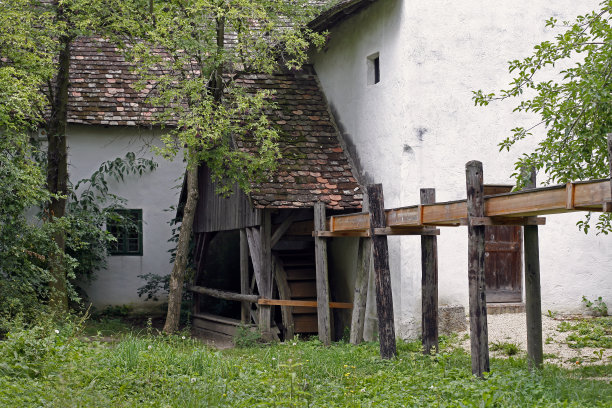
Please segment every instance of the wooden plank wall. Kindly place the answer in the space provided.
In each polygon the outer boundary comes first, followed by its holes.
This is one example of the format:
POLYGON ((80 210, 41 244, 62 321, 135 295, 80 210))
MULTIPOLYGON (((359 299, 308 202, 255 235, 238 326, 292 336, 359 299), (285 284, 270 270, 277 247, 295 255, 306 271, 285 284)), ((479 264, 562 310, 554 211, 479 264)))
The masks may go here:
POLYGON ((196 218, 194 224, 194 233, 217 231, 224 231, 256 226, 260 224, 260 210, 256 209, 252 207, 247 196, 239 189, 237 185, 234 186, 234 193, 227 198, 221 197, 215 193, 216 183, 212 183, 210 179, 210 171, 207 166, 203 165, 199 167, 199 184, 200 196, 198 202, 196 213, 196 218))

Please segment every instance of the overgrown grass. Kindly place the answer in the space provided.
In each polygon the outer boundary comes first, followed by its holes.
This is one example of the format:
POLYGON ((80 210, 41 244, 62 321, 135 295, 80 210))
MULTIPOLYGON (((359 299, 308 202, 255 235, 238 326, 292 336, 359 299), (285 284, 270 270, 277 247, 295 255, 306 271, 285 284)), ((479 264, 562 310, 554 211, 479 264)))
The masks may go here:
POLYGON ((568 321, 561 322, 558 326, 557 330, 561 332, 571 332, 567 338, 568 346, 574 348, 592 347, 599 348, 612 348, 612 317, 599 317, 588 319, 581 319, 573 323, 568 321))
POLYGON ((492 359, 491 372, 485 381, 471 376, 469 355, 442 342, 441 353, 434 356, 422 356, 419 343, 398 343, 398 358, 388 361, 380 360, 376 342, 353 346, 340 343, 325 348, 317 340, 305 341, 296 340, 267 346, 218 351, 204 347, 199 341, 175 336, 126 335, 117 343, 88 342, 80 340, 71 326, 54 329, 38 328, 14 331, 0 346, 0 406, 13 407, 141 407, 440 407, 609 407, 612 400, 612 388, 608 381, 589 380, 589 377, 612 377, 612 365, 594 369, 583 367, 570 371, 547 365, 541 372, 529 373, 524 358, 492 359))

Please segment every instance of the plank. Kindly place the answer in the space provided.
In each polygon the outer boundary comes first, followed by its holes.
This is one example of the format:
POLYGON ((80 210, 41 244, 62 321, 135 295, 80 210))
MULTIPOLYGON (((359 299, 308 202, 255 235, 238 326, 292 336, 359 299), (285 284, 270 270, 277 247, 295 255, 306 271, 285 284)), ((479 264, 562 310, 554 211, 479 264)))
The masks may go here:
MULTIPOLYGON (((317 299, 318 334, 321 342, 327 346, 331 344, 331 320, 329 304, 329 291, 328 270, 327 247, 327 241, 325 238, 316 236, 315 241, 316 289, 317 299)), ((322 201, 314 204, 314 223, 315 231, 321 231, 325 230, 325 205, 322 201)))
MULTIPOLYGON (((261 249, 260 247, 261 279, 261 286, 259 287, 260 295, 265 298, 271 298, 273 289, 273 280, 271 244, 271 213, 269 209, 264 209, 261 214, 260 239, 261 249)), ((265 337, 271 335, 271 306, 260 305, 259 327, 265 337)))
POLYGON ((370 230, 365 231, 313 231, 312 234, 313 237, 370 237, 370 230))
POLYGON ((440 235, 440 230, 435 228, 427 227, 415 227, 417 228, 409 227, 400 227, 398 228, 387 227, 383 228, 374 228, 375 235, 401 235, 406 236, 410 235, 433 236, 440 235))
POLYGON ((237 327, 233 325, 229 325, 212 321, 207 320, 194 316, 193 321, 193 325, 195 329, 206 330, 211 331, 216 333, 220 333, 229 336, 235 336, 237 327))
POLYGON ((256 228, 245 228, 246 232, 249 251, 251 256, 254 274, 254 278, 258 289, 261 294, 262 280, 262 275, 261 268, 262 270, 261 259, 261 252, 260 231, 256 228))
MULTIPOLYGON (((468 222, 468 264, 469 298, 470 332, 472 373, 483 379, 483 372, 489 372, 488 334, 485 286, 485 226, 478 226, 468 222)), ((466 174, 467 206, 468 220, 472 217, 483 217, 485 209, 484 198, 482 162, 477 161, 471 161, 466 164, 466 174)))
MULTIPOLYGON (((241 294, 249 294, 249 266, 248 243, 246 231, 245 229, 240 229, 240 282, 241 294)), ((246 324, 250 322, 250 304, 243 301, 241 305, 241 321, 246 324)))
POLYGON ((294 320, 295 330, 296 333, 316 333, 318 329, 318 322, 316 314, 306 314, 294 316, 294 320))
POLYGON ((370 222, 370 229, 372 236, 373 260, 375 275, 377 312, 379 323, 379 330, 380 352, 381 358, 388 359, 395 357, 397 353, 395 337, 393 304, 388 249, 387 236, 383 235, 374 235, 374 228, 386 228, 385 221, 383 188, 381 184, 376 184, 367 186, 367 194, 369 206, 370 222))
MULTIPOLYGON (((356 345, 362 342, 365 322, 369 276, 372 265, 372 246, 371 239, 365 238, 361 238, 359 242, 357 266, 355 281, 355 285, 353 297, 353 309, 351 318, 350 335, 350 343, 356 345)), ((366 198, 362 202, 362 207, 364 211, 368 211, 369 205, 366 198)))
MULTIPOLYGON (((278 290, 279 296, 281 299, 288 300, 292 298, 290 287, 287 280, 287 276, 281 260, 277 257, 273 255, 274 271, 274 276, 278 290)), ((286 305, 281 305, 281 315, 285 330, 284 337, 286 339, 290 339, 294 337, 294 325, 292 313, 292 308, 285 304, 286 305)))
MULTIPOLYGON (((421 237, 422 295, 422 337, 423 353, 427 355, 433 351, 439 352, 438 329, 438 269, 437 236, 427 236, 423 235, 421 237)), ((435 202, 435 189, 421 189, 420 194, 421 204, 429 204, 435 202)))
MULTIPOLYGON (((264 305, 292 306, 298 307, 313 308, 317 308, 317 300, 296 300, 270 299, 260 298, 257 304, 264 305)), ((329 302, 329 308, 348 309, 353 309, 353 303, 342 302, 329 302)), ((312 313, 313 311, 311 310, 307 313, 312 313)))
POLYGON ((316 296, 317 290, 316 281, 289 281, 288 284, 293 298, 308 298, 316 296))

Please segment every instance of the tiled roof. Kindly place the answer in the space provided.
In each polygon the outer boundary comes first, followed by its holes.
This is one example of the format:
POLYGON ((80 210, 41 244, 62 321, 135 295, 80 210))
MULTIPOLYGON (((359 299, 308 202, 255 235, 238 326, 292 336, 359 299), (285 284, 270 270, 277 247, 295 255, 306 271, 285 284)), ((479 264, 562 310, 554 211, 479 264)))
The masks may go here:
MULTIPOLYGON (((273 75, 248 75, 240 77, 239 83, 250 89, 271 89, 275 91, 273 98, 278 108, 270 113, 272 121, 282 132, 278 142, 282 156, 278 169, 270 181, 255 186, 251 195, 254 206, 283 208, 312 207, 316 201, 324 201, 330 209, 360 208, 362 195, 346 155, 340 144, 338 132, 334 126, 315 75, 311 69, 303 72, 273 75)), ((72 48, 68 114, 68 123, 79 124, 118 126, 153 126, 155 109, 144 101, 152 86, 142 91, 135 91, 137 76, 130 71, 130 66, 112 44, 105 40, 97 38, 80 38, 75 41, 72 48)), ((239 148, 250 148, 241 144, 239 148)))
MULTIPOLYGON (((276 207, 281 208, 312 207, 316 201, 324 201, 330 209, 340 209, 361 208, 362 193, 357 182, 352 173, 350 164, 338 138, 338 132, 334 126, 321 90, 314 74, 306 70, 296 73, 269 75, 250 75, 241 77, 238 82, 251 89, 271 89, 275 91, 273 98, 277 108, 269 117, 283 133, 278 143, 282 156, 276 172, 269 181, 255 185, 251 197, 256 207, 276 207)), ((239 141, 239 148, 249 148, 239 141)))
POLYGON ((130 65, 123 57, 114 45, 101 38, 82 37, 75 40, 72 45, 71 53, 68 122, 77 124, 116 125, 132 126, 139 125, 152 125, 156 108, 152 107, 145 102, 146 95, 153 85, 139 92, 134 88, 138 77, 130 71, 130 65))

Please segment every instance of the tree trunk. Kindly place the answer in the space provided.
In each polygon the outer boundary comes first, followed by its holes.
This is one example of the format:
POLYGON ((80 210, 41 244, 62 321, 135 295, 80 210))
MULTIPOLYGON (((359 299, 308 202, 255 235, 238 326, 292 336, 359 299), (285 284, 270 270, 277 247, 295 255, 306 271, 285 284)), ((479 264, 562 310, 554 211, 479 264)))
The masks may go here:
POLYGON ((189 246, 191 238, 193 226, 193 222, 198 199, 198 169, 196 165, 191 169, 187 170, 187 198, 183 213, 177 248, 176 256, 170 278, 167 316, 163 330, 166 333, 172 333, 178 330, 184 279, 189 252, 189 246))
MULTIPOLYGON (((53 88, 50 117, 47 126, 47 138, 48 142, 47 157, 47 187, 50 192, 58 196, 51 199, 48 209, 48 221, 53 222, 55 218, 64 217, 66 208, 66 199, 68 192, 67 147, 66 138, 70 56, 71 37, 63 34, 60 38, 60 49, 58 57, 58 69, 53 88)), ((65 238, 63 232, 59 231, 53 236, 59 250, 50 256, 50 264, 51 274, 54 279, 51 283, 50 304, 57 313, 62 314, 68 310, 68 300, 65 268, 64 263, 65 238)), ((58 21, 66 21, 63 7, 55 1, 58 21)))

